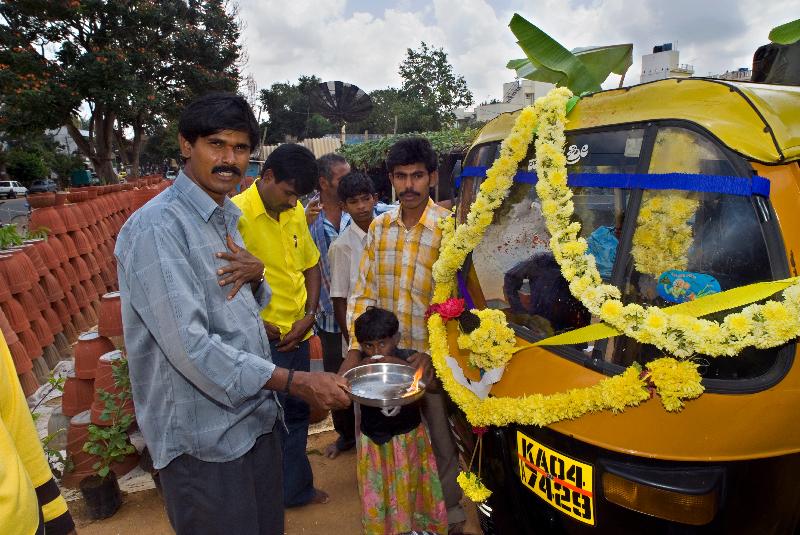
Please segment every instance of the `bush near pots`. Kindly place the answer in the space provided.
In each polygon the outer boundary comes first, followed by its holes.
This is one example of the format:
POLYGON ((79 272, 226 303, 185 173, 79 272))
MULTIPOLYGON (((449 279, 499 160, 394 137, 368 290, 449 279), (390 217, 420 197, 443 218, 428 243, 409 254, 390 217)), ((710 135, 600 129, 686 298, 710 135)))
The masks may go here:
POLYGON ((125 402, 131 398, 131 391, 126 359, 120 359, 114 362, 114 377, 119 392, 114 394, 103 391, 98 391, 104 403, 104 408, 101 418, 110 421, 110 425, 104 427, 90 424, 88 428, 88 439, 83 446, 83 451, 100 459, 92 467, 97 473, 84 479, 78 484, 90 515, 93 519, 102 519, 113 515, 121 506, 121 495, 115 474, 112 470, 112 463, 121 463, 128 457, 136 453, 134 446, 130 443, 127 432, 134 420, 132 415, 124 413, 125 402))

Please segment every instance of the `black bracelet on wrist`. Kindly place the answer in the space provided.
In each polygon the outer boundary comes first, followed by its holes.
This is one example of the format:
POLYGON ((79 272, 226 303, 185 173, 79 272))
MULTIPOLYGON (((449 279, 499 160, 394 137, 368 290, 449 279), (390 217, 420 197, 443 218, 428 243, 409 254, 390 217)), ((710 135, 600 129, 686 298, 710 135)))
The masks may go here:
POLYGON ((296 370, 292 369, 289 369, 286 383, 283 392, 284 394, 289 395, 290 392, 289 392, 293 377, 294 371, 296 370))

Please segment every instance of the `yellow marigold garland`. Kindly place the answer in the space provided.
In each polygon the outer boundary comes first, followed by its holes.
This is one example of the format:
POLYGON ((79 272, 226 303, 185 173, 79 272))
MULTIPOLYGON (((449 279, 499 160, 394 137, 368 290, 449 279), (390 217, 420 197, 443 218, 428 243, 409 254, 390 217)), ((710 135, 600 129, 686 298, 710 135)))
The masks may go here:
POLYGON ((592 386, 549 395, 536 394, 519 398, 491 397, 482 400, 454 379, 445 359, 449 354, 448 337, 444 322, 438 314, 433 314, 428 321, 432 361, 443 386, 451 398, 462 410, 472 426, 504 426, 512 424, 544 426, 566 419, 574 419, 589 413, 605 410, 619 412, 630 406, 635 406, 650 398, 649 386, 652 382, 667 410, 680 410, 682 400, 699 396, 703 390, 696 364, 689 361, 678 361, 668 358, 659 359, 647 364, 648 374, 640 376, 641 369, 637 364, 627 368, 622 374, 607 378, 592 386))
POLYGON ((538 176, 536 189, 542 202, 543 213, 548 230, 551 234, 551 248, 573 295, 582 302, 590 312, 626 335, 642 343, 652 344, 677 357, 686 358, 698 353, 713 356, 734 356, 750 345, 760 348, 776 347, 800 335, 800 282, 783 291, 784 300, 749 305, 740 312, 730 314, 721 322, 692 317, 685 314, 667 314, 657 307, 643 307, 637 304, 624 305, 620 300, 620 292, 615 286, 602 284, 593 256, 587 252, 586 240, 578 237, 581 225, 571 221, 574 211, 571 191, 566 182, 566 161, 563 151, 565 143, 564 126, 566 122, 565 105, 570 96, 568 90, 555 89, 545 99, 539 118, 536 142, 536 169, 538 176))
POLYGON ((460 348, 470 351, 469 362, 476 367, 486 369, 491 369, 505 366, 513 355, 516 344, 516 337, 514 331, 508 325, 503 311, 492 309, 470 311, 480 319, 480 326, 468 334, 463 332, 458 336, 458 344, 460 348))
POLYGON ((699 206, 699 201, 685 192, 647 192, 637 218, 637 228, 633 237, 631 254, 637 271, 657 278, 667 270, 685 270, 688 265, 688 251, 692 243, 692 231, 690 220, 699 206))
MULTIPOLYGON (((603 284, 586 241, 579 237, 581 225, 571 220, 574 210, 571 191, 567 185, 566 160, 563 153, 566 116, 565 105, 571 94, 566 88, 557 88, 521 113, 510 135, 502 144, 500 156, 489 170, 465 223, 455 228, 452 218, 442 223, 443 235, 440 256, 433 270, 435 286, 433 303, 441 303, 455 292, 455 274, 480 240, 496 209, 507 195, 519 162, 526 153, 528 143, 537 127, 536 150, 537 191, 551 238, 550 245, 574 296, 580 300, 592 314, 640 342, 653 344, 679 357, 700 353, 711 355, 736 355, 746 346, 773 347, 797 336, 800 331, 800 282, 783 291, 784 301, 747 306, 739 313, 730 314, 720 323, 680 314, 668 314, 658 308, 622 303, 617 287, 603 284)), ((684 400, 698 397, 703 390, 696 364, 665 357, 648 363, 645 374, 637 364, 619 375, 605 379, 593 386, 550 395, 537 394, 518 398, 479 398, 455 380, 445 360, 449 353, 447 332, 442 318, 434 312, 428 321, 432 361, 446 391, 464 412, 472 426, 521 424, 542 426, 601 410, 619 411, 649 399, 652 388, 658 393, 667 411, 681 410, 684 400)), ((674 247, 674 255, 684 255, 689 246, 674 247)))
POLYGON ((464 492, 465 496, 472 501, 476 503, 480 503, 485 501, 491 496, 491 492, 482 482, 479 476, 471 472, 460 472, 457 478, 457 482, 464 492))

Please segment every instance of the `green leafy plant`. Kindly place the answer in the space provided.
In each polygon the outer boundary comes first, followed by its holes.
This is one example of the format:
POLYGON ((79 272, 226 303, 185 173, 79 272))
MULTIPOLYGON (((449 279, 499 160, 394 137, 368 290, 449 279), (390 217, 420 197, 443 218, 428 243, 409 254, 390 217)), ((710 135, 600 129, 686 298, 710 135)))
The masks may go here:
POLYGON ((24 239, 26 240, 39 239, 43 239, 47 238, 51 231, 48 227, 40 227, 35 230, 28 230, 25 234, 24 239))
POLYGON ((24 240, 23 236, 19 234, 16 225, 11 224, 9 225, 4 225, 0 227, 0 249, 7 249, 11 247, 18 246, 22 244, 24 240))
POLYGON ((358 144, 340 146, 339 152, 357 169, 373 169, 382 165, 388 151, 393 144, 400 139, 415 136, 421 136, 427 138, 431 143, 435 151, 439 154, 444 154, 456 150, 464 150, 470 145, 478 133, 478 129, 469 129, 463 130, 452 129, 433 132, 413 133, 393 135, 358 144))
POLYGON ((632 63, 632 44, 585 47, 568 50, 535 25, 516 13, 508 26, 518 39, 518 43, 527 57, 522 59, 514 59, 508 62, 507 67, 516 71, 518 77, 549 83, 569 88, 576 95, 601 90, 601 85, 612 72, 623 77, 632 63))
POLYGON ((110 465, 114 462, 120 462, 127 456, 135 452, 135 448, 128 439, 127 431, 135 419, 132 415, 124 413, 125 404, 131 399, 131 387, 128 372, 127 359, 121 359, 114 362, 112 366, 114 381, 118 390, 116 394, 98 388, 98 394, 103 404, 103 410, 100 416, 102 420, 111 422, 110 426, 99 426, 92 424, 88 427, 89 440, 83 445, 83 451, 99 457, 99 461, 93 464, 93 468, 100 478, 104 478, 110 473, 110 465))
POLYGON ((773 28, 770 32, 769 37, 770 41, 777 44, 790 45, 800 40, 800 19, 798 19, 773 28))

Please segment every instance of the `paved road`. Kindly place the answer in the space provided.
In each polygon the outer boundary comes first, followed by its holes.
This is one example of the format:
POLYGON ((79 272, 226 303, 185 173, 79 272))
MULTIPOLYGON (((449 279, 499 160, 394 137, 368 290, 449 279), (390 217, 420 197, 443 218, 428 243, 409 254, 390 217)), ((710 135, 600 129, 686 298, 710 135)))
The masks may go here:
POLYGON ((26 221, 28 208, 26 198, 17 198, 15 199, 4 199, 0 200, 0 223, 9 223, 13 221, 19 225, 21 222, 26 221))

